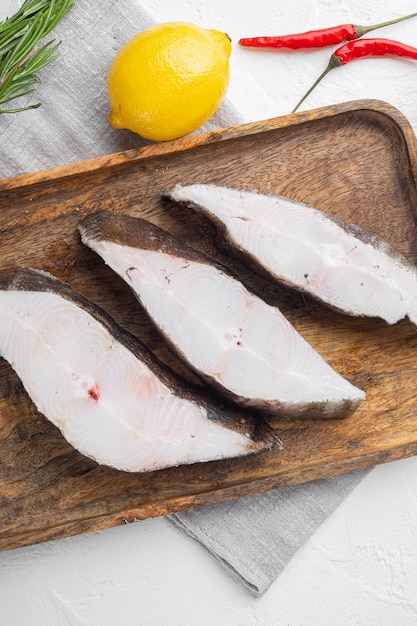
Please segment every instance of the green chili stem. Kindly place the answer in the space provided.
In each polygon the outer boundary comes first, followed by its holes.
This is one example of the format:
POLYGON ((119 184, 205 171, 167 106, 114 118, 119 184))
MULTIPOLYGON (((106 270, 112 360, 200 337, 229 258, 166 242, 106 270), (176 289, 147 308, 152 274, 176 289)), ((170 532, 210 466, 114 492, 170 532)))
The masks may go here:
POLYGON ((317 79, 300 100, 292 111, 292 113, 296 112, 297 110, 304 101, 321 81, 332 69, 341 65, 341 63, 337 56, 332 55, 328 64, 324 71, 320 75, 317 79))
POLYGON ((417 12, 381 23, 368 26, 362 26, 364 25, 359 26, 355 25, 357 33, 357 38, 361 37, 371 31, 401 22, 417 16, 417 12))

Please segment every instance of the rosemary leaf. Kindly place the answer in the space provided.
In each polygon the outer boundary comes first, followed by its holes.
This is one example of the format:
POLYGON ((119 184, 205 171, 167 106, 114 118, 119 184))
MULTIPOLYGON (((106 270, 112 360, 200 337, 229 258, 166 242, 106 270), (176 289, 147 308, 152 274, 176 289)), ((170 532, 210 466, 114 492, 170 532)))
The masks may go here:
POLYGON ((58 49, 60 42, 50 41, 40 46, 39 42, 50 33, 74 4, 73 0, 24 0, 19 10, 9 18, 0 23, 0 114, 18 112, 39 107, 40 103, 9 109, 1 108, 4 104, 33 92, 37 81, 36 72, 58 58, 59 54, 58 49))

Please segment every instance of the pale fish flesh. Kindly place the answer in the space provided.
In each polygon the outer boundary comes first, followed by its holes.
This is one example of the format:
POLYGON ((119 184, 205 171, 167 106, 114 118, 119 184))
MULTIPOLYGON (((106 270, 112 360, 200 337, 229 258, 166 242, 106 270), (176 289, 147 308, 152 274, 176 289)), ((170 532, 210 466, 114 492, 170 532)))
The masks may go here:
POLYGON ((255 191, 244 191, 212 185, 195 184, 187 186, 178 185, 163 194, 165 198, 184 204, 206 217, 216 227, 220 245, 255 269, 281 283, 310 295, 334 309, 352 316, 381 318, 391 325, 406 317, 417 325, 417 268, 386 241, 355 225, 346 223, 321 211, 279 196, 264 195, 255 191))
POLYGON ((39 411, 58 427, 69 443, 80 452, 101 464, 129 472, 144 472, 177 465, 245 455, 279 445, 279 439, 266 424, 242 411, 213 399, 201 390, 193 388, 160 363, 138 340, 118 327, 112 318, 91 302, 54 277, 35 270, 19 270, 0 275, 0 355, 8 361, 20 378, 29 396, 39 411))
POLYGON ((83 242, 101 256, 108 265, 126 281, 153 322, 171 347, 199 376, 239 404, 275 415, 303 417, 330 417, 346 415, 355 410, 366 394, 340 375, 306 342, 276 307, 271 306, 250 292, 224 268, 214 263, 212 259, 188 246, 182 241, 145 220, 113 213, 100 212, 84 218, 78 226, 83 242))

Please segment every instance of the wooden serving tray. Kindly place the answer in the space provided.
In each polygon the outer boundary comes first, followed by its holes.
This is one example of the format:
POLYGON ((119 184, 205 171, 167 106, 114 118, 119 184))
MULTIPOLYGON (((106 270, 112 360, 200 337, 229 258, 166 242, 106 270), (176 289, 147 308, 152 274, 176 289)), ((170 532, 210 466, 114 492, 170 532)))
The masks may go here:
POLYGON ((416 139, 406 119, 391 105, 367 99, 217 131, 0 181, 0 272, 28 265, 49 271, 106 309, 121 325, 147 342, 157 355, 185 375, 189 375, 160 341, 127 287, 93 252, 82 245, 75 227, 82 216, 100 209, 140 215, 167 229, 231 267, 248 286, 282 309, 302 335, 343 375, 367 391, 367 399, 353 417, 344 419, 280 420, 275 423, 285 448, 239 459, 197 464, 145 474, 130 474, 99 466, 72 449, 54 426, 36 411, 13 370, 0 358, 0 549, 7 549, 143 519, 344 472, 417 454, 417 416, 415 384, 417 365, 417 331, 406 321, 389 328, 382 321, 353 319, 337 314, 302 296, 268 283, 214 249, 212 228, 190 210, 160 200, 160 192, 176 183, 212 183, 285 195, 362 226, 384 237, 411 259, 417 259, 415 214, 417 205, 416 187, 417 165, 416 139))

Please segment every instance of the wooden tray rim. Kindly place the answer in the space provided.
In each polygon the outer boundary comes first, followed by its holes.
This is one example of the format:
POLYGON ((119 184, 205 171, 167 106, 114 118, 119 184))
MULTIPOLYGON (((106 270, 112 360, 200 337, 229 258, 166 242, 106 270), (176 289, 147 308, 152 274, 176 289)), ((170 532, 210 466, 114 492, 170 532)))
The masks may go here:
POLYGON ((297 126, 320 119, 333 117, 351 112, 370 111, 389 117, 401 131, 406 143, 414 182, 417 187, 417 138, 411 125, 399 109, 388 103, 377 99, 360 99, 318 108, 233 126, 196 134, 178 139, 144 146, 89 159, 10 177, 0 180, 0 192, 9 191, 40 183, 52 181, 100 170, 110 169, 130 163, 179 152, 236 138, 259 133, 263 134, 272 130, 281 129, 292 126, 297 126))

